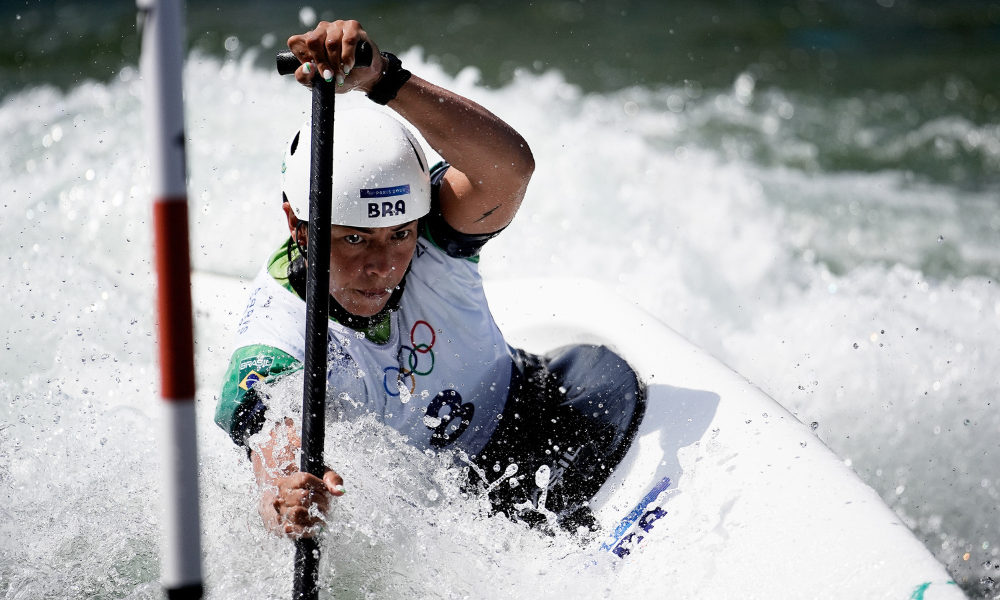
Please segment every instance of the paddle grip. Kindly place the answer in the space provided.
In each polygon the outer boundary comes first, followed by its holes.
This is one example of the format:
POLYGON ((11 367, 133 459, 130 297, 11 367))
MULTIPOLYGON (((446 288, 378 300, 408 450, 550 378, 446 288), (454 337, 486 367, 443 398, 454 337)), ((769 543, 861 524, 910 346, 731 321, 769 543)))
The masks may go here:
MULTIPOLYGON (((276 54, 276 64, 277 70, 280 75, 287 75, 294 74, 300 65, 300 61, 289 49, 276 54)), ((366 41, 362 41, 355 49, 355 62, 354 67, 367 67, 371 66, 373 57, 371 45, 366 41)))

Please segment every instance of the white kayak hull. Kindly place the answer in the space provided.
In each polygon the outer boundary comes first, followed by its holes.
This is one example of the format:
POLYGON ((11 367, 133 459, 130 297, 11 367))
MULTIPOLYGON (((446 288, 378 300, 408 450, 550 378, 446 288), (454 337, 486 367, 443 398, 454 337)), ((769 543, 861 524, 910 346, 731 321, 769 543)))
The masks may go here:
POLYGON ((801 422, 749 381, 642 310, 595 283, 584 280, 536 279, 486 283, 487 295, 497 323, 510 344, 538 354, 573 343, 605 344, 627 359, 647 387, 647 408, 631 450, 590 504, 600 524, 611 533, 601 547, 631 561, 639 553, 654 551, 676 556, 701 552, 705 557, 691 564, 699 597, 842 598, 965 598, 944 568, 872 490, 801 422))

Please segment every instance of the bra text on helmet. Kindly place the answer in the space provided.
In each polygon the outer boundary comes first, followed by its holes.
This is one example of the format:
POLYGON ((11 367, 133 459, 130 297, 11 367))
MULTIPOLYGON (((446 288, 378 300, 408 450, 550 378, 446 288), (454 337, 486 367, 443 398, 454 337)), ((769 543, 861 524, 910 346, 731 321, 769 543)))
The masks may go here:
POLYGON ((368 203, 368 218, 375 218, 389 216, 404 215, 406 212, 405 205, 405 201, 401 200, 397 200, 394 205, 392 202, 381 202, 381 209, 378 203, 368 203))
MULTIPOLYGON (((368 202, 368 218, 374 218, 402 215, 406 213, 405 200, 397 200, 395 203, 386 201, 380 203, 374 202, 368 202)), ((396 186, 380 188, 364 189, 360 189, 360 198, 384 198, 394 196, 409 195, 411 190, 408 184, 396 186)))

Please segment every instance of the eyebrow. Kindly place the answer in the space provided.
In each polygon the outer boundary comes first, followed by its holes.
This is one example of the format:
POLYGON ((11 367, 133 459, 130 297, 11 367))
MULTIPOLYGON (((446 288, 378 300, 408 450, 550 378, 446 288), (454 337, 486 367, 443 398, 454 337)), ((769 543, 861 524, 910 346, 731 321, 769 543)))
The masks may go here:
MULTIPOLYGON (((345 225, 341 227, 343 227, 357 231, 362 233, 371 234, 374 230, 373 228, 357 227, 349 226, 345 225)), ((391 229, 393 232, 397 232, 410 226, 415 221, 410 221, 395 227, 391 229)))

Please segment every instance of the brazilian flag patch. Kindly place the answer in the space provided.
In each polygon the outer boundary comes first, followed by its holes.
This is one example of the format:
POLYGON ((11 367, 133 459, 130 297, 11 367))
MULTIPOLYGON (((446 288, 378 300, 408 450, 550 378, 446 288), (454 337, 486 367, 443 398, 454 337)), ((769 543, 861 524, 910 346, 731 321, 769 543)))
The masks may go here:
POLYGON ((258 382, 266 378, 274 361, 274 357, 266 355, 258 355, 240 361, 240 379, 239 388, 248 391, 258 382))
POLYGON ((259 373, 255 371, 251 370, 243 379, 239 384, 239 387, 247 391, 253 387, 257 382, 261 380, 264 376, 259 373))

